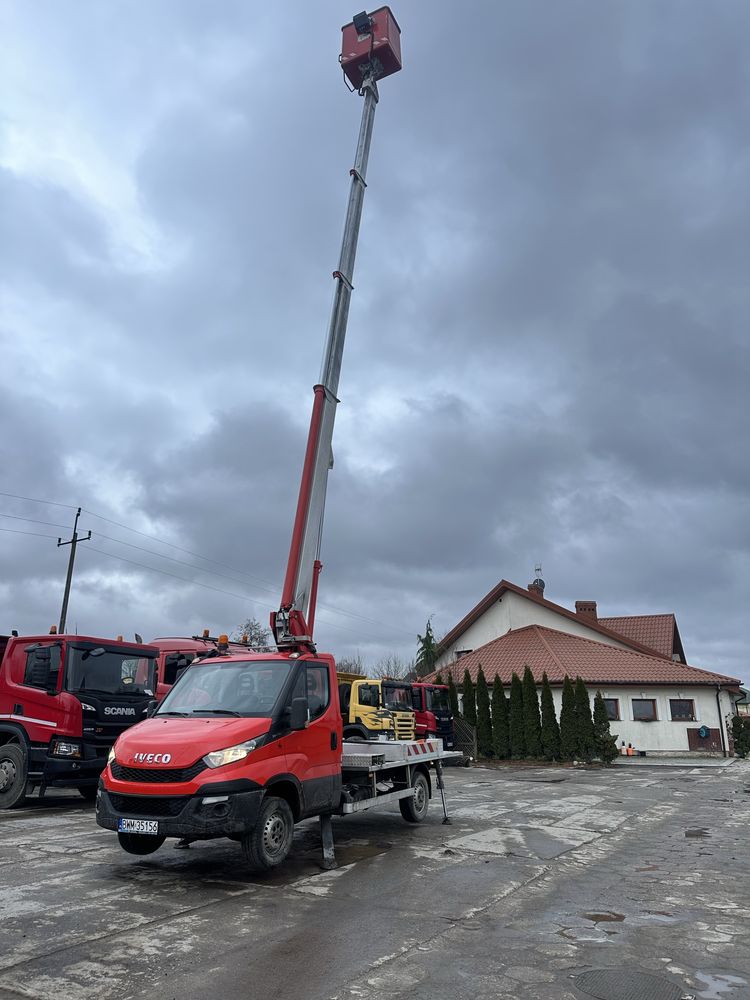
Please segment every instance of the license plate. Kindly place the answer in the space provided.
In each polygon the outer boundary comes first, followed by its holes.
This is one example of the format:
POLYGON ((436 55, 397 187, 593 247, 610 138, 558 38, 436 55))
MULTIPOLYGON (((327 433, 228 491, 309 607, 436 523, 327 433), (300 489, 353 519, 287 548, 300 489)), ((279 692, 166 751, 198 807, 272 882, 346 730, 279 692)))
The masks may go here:
POLYGON ((157 821, 144 820, 124 818, 118 818, 118 832, 151 835, 158 835, 159 831, 159 825, 157 821))

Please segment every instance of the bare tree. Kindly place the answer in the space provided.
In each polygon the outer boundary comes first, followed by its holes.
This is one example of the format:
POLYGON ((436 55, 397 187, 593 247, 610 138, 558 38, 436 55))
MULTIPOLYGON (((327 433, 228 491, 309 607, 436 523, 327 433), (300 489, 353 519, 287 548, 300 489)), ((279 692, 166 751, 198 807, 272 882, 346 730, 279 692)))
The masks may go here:
POLYGON ((414 665, 405 661, 399 656, 394 654, 390 654, 379 660, 369 675, 375 678, 385 678, 402 679, 406 678, 409 673, 413 671, 414 665))
POLYGON ((264 651, 275 646, 270 630, 262 625, 258 620, 253 617, 238 625, 231 638, 235 641, 241 641, 246 637, 249 646, 253 649, 259 651, 264 651))
POLYGON ((338 672, 347 673, 358 674, 363 676, 367 676, 367 669, 361 653, 358 652, 351 656, 337 659, 336 664, 338 672))

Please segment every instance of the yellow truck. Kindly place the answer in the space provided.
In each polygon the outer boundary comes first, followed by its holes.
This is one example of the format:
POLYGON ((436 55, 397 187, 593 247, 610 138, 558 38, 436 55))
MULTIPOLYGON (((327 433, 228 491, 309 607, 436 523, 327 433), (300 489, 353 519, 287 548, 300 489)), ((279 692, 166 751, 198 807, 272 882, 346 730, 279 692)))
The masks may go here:
POLYGON ((343 723, 343 735, 345 740, 377 740, 386 739, 415 740, 415 716, 413 710, 410 684, 400 681, 372 679, 357 674, 338 673, 338 685, 343 723))

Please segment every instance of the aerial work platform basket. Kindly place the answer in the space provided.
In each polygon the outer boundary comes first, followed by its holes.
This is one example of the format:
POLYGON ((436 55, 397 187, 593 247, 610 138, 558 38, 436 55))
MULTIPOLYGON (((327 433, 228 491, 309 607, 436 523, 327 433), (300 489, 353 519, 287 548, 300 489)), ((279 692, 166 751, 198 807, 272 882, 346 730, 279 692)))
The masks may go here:
POLYGON ((357 90, 361 87, 368 68, 373 77, 378 80, 397 72, 402 68, 400 37, 400 28, 392 12, 387 5, 368 14, 364 12, 355 16, 351 22, 342 28, 342 49, 340 60, 345 76, 357 90))

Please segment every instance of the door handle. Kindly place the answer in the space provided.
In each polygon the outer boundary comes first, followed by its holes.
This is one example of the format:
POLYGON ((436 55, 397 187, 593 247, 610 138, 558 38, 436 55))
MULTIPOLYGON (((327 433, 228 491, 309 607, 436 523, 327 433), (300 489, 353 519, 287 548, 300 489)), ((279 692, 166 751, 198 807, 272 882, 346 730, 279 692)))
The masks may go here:
POLYGON ((13 714, 18 715, 23 715, 23 706, 20 704, 15 704, 13 707, 13 714))
POLYGON ((330 746, 331 750, 336 750, 338 746, 338 736, 337 732, 333 731, 330 736, 330 746))

